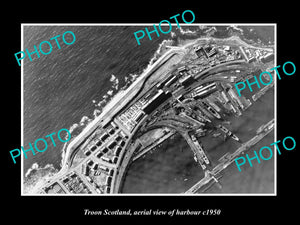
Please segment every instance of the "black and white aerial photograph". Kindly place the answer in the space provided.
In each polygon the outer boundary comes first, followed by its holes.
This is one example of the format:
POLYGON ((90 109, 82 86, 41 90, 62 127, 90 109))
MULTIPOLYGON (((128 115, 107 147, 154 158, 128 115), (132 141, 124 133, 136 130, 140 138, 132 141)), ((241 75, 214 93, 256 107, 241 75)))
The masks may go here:
POLYGON ((44 149, 47 141, 47 149, 41 153, 35 149, 35 155, 28 151, 26 159, 22 154, 22 195, 31 195, 216 195, 274 195, 276 179, 274 156, 267 160, 259 159, 247 160, 246 153, 251 159, 255 156, 253 151, 275 142, 275 106, 276 76, 272 70, 276 65, 276 24, 183 24, 179 27, 174 23, 170 26, 166 23, 161 26, 149 24, 22 24, 23 50, 28 55, 22 60, 23 98, 23 147, 28 150, 30 142, 37 149, 44 149), (38 137, 46 140, 34 143, 38 137), (63 128, 70 132, 64 132, 57 134, 63 128))

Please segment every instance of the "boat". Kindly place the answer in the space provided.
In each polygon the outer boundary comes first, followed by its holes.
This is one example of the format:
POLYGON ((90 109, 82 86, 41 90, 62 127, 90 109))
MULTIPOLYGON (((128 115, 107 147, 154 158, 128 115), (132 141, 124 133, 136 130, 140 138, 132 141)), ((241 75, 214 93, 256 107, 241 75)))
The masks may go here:
POLYGON ((226 135, 237 141, 240 141, 240 139, 234 134, 225 127, 221 125, 216 126, 221 129, 226 135))

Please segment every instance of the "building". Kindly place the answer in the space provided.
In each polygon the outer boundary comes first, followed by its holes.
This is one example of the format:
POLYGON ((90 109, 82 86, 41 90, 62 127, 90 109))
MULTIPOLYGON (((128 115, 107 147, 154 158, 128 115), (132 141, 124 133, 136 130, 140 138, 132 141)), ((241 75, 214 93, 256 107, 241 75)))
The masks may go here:
POLYGON ((187 70, 186 66, 184 65, 185 66, 178 67, 177 70, 179 72, 183 72, 187 70))
POLYGON ((147 102, 147 100, 141 99, 136 103, 119 116, 118 115, 118 119, 126 129, 130 132, 132 132, 132 131, 135 127, 142 119, 143 118, 145 113, 143 112, 142 108, 147 102))
POLYGON ((112 181, 112 177, 110 176, 109 175, 106 179, 105 185, 108 186, 110 186, 112 181))
POLYGON ((98 163, 95 163, 92 168, 95 170, 99 169, 98 168, 98 163))
POLYGON ((120 131, 120 134, 122 137, 127 139, 129 137, 122 131, 120 131))
POLYGON ((88 150, 87 150, 83 152, 85 153, 84 154, 87 156, 88 156, 92 153, 88 150))
POLYGON ((253 50, 248 48, 245 48, 241 46, 239 47, 241 52, 243 56, 246 60, 248 63, 254 62, 256 59, 255 55, 253 54, 253 50))
POLYGON ((67 177, 63 179, 64 184, 65 183, 69 182, 69 178, 67 177))
POLYGON ((145 114, 143 111, 138 111, 138 113, 137 113, 130 119, 134 120, 134 121, 136 124, 139 123, 145 114))
POLYGON ((124 147, 126 143, 123 139, 120 144, 121 147, 124 147))
POLYGON ((86 165, 82 165, 82 174, 85 174, 83 175, 88 176, 89 172, 89 167, 86 165))
POLYGON ((254 57, 250 57, 248 60, 249 63, 251 63, 255 61, 257 59, 254 57))
POLYGON ((110 171, 109 170, 108 168, 102 165, 100 165, 99 168, 100 169, 106 172, 110 171))
POLYGON ((112 162, 111 159, 107 158, 109 157, 102 156, 101 159, 106 162, 111 163, 112 162))
POLYGON ((102 142, 106 142, 104 141, 110 136, 106 133, 103 133, 100 138, 102 142))
POLYGON ((104 154, 108 152, 109 150, 107 147, 102 150, 102 151, 104 154))
POLYGON ((115 141, 119 142, 120 141, 122 140, 122 137, 118 135, 117 135, 115 139, 115 141))
POLYGON ((194 51, 199 58, 202 58, 200 57, 205 56, 207 59, 208 57, 204 49, 202 48, 204 47, 198 46, 194 48, 194 51))
POLYGON ((122 150, 122 148, 121 147, 117 147, 115 151, 115 155, 118 157, 120 154, 122 150))
POLYGON ((114 163, 112 164, 117 164, 118 160, 118 157, 116 156, 114 156, 112 162, 114 163))
POLYGON ((120 128, 116 125, 116 123, 112 121, 111 124, 115 129, 116 129, 120 128))
POLYGON ((202 98, 213 92, 215 92, 217 89, 217 87, 215 83, 210 83, 212 84, 209 84, 203 87, 204 86, 201 86, 195 89, 191 94, 191 96, 195 98, 196 99, 202 98))
POLYGON ((243 47, 241 46, 239 47, 242 54, 244 58, 248 61, 249 61, 249 59, 243 47))
POLYGON ((101 171, 99 170, 95 170, 94 172, 94 176, 100 176, 101 175, 101 171))
POLYGON ((216 83, 212 82, 214 83, 211 83, 205 86, 202 85, 194 89, 194 91, 198 93, 207 89, 211 88, 216 87, 216 83))
POLYGON ((167 87, 168 87, 175 82, 176 82, 177 78, 176 76, 171 76, 171 78, 166 82, 164 86, 167 87))
POLYGON ((113 129, 112 127, 109 131, 109 134, 112 135, 115 133, 114 127, 113 129))
POLYGON ((87 165, 92 166, 94 163, 91 159, 87 161, 87 165))
POLYGON ((110 188, 111 187, 107 186, 105 188, 105 193, 110 193, 110 188))
POLYGON ((86 176, 87 181, 91 183, 94 181, 88 176, 86 176))
POLYGON ((110 175, 112 177, 114 173, 114 170, 112 169, 110 169, 109 173, 109 177, 110 175))
POLYGON ((230 51, 231 49, 231 47, 227 45, 224 45, 223 48, 224 51, 230 51))
POLYGON ((54 184, 49 187, 48 187, 44 189, 46 193, 50 194, 54 193, 52 194, 65 194, 65 192, 60 185, 56 182, 54 184))
POLYGON ((270 61, 274 60, 274 53, 268 53, 260 59, 262 60, 261 61, 264 63, 270 62, 270 61))
POLYGON ((102 194, 102 191, 98 188, 95 189, 97 193, 102 194))
POLYGON ((176 79, 176 75, 170 74, 172 75, 169 75, 162 81, 158 84, 156 85, 157 89, 160 89, 164 86, 169 86, 170 84, 174 79, 176 79), (170 81, 171 80, 172 80, 171 82, 170 81))
POLYGON ((102 144, 101 140, 99 140, 96 142, 96 146, 100 147, 102 144))
POLYGON ((96 156, 98 157, 96 158, 101 158, 103 156, 103 152, 101 150, 96 156))
POLYGON ((212 48, 207 54, 208 57, 211 57, 215 55, 216 53, 217 55, 217 51, 216 48, 212 48))
POLYGON ((147 104, 142 107, 142 109, 145 113, 149 115, 150 114, 160 105, 164 102, 169 98, 171 97, 171 94, 169 93, 167 94, 163 92, 164 91, 160 89, 149 101, 147 104))
POLYGON ((90 147, 90 151, 93 152, 98 148, 94 145, 90 147))
POLYGON ((115 141, 112 141, 112 142, 108 144, 108 148, 112 150, 117 144, 115 141))
POLYGON ((195 78, 194 80, 193 76, 189 75, 184 77, 183 76, 180 80, 179 78, 179 82, 184 86, 188 86, 192 83, 195 82, 195 78))

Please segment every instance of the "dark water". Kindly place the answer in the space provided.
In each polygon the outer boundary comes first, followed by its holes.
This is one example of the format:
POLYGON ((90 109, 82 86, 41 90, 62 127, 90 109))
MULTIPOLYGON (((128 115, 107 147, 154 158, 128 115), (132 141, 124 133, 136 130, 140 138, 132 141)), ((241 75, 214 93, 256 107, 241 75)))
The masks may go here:
MULTIPOLYGON (((125 84, 124 78, 130 74, 140 73, 142 69, 146 67, 157 48, 161 40, 157 39, 142 46, 137 46, 131 34, 138 28, 130 27, 54 27, 25 27, 24 33, 25 39, 25 48, 32 49, 34 44, 37 45, 42 41, 46 40, 70 30, 76 35, 76 40, 74 44, 67 46, 61 41, 61 50, 57 49, 56 45, 53 45, 52 53, 48 55, 43 55, 39 58, 35 57, 33 61, 25 60, 24 73, 24 143, 32 142, 36 139, 57 131, 63 128, 69 128, 75 123, 79 123, 83 116, 87 116, 92 119, 95 106, 92 101, 99 102, 102 98, 112 87, 110 80, 112 74, 120 80, 119 87, 125 84)), ((51 162, 57 168, 60 163, 60 153, 62 145, 59 141, 57 147, 48 148, 46 152, 37 155, 26 160, 24 167, 25 171, 30 167, 33 162, 38 162, 41 167, 51 162)))
MULTIPOLYGON (((31 63, 27 57, 24 61, 24 144, 25 149, 29 148, 27 144, 63 128, 69 129, 77 124, 79 126, 71 133, 74 134, 90 120, 94 118, 94 110, 101 110, 107 101, 122 87, 132 80, 133 75, 139 75, 147 66, 151 59, 155 58, 162 40, 172 39, 174 46, 183 39, 191 39, 205 35, 205 29, 201 29, 197 26, 193 27, 184 27, 183 31, 172 29, 173 33, 156 37, 151 40, 143 39, 138 46, 132 33, 143 28, 138 26, 28 26, 24 26, 24 49, 28 48, 30 52, 34 50, 33 45, 38 46, 40 42, 47 41, 54 36, 61 35, 67 31, 72 31, 77 38, 73 45, 65 45, 60 36, 58 40, 62 49, 58 49, 54 41, 51 41, 53 48, 49 55, 42 55, 38 59, 36 55, 32 55, 33 60, 31 63), (188 30, 194 32, 184 33, 188 30)), ((31 174, 25 180, 26 184, 31 185, 50 170, 60 169, 61 155, 63 144, 55 136, 56 147, 51 146, 50 139, 48 148, 45 152, 36 154, 35 156, 28 154, 28 159, 24 159, 23 169, 25 174, 32 166, 31 174)), ((230 27, 221 32, 224 37, 241 32, 230 27)), ((249 31, 248 39, 254 39, 249 31)), ((66 38, 69 42, 71 39, 66 34, 66 38)))
POLYGON ((178 134, 171 138, 165 141, 161 146, 151 153, 149 153, 143 158, 141 158, 134 162, 130 167, 125 180, 122 192, 125 193, 176 193, 185 191, 204 176, 204 174, 199 165, 193 159, 193 154, 185 140, 178 134))
MULTIPOLYGON (((124 183, 123 193, 182 193, 191 187, 202 178, 204 174, 200 166, 194 161, 192 152, 183 138, 178 135, 174 140, 169 139, 151 154, 147 154, 144 158, 139 159, 132 164, 129 170, 124 183)), ((212 189, 211 193, 255 193, 259 192, 266 193, 273 193, 273 158, 267 162, 263 161, 259 166, 255 165, 254 168, 247 168, 247 172, 239 173, 234 162, 230 167, 230 171, 225 170, 224 183, 224 188, 220 190, 215 188, 212 189), (260 179, 262 175, 267 179, 260 179), (250 183, 249 179, 249 175, 252 179, 250 183), (254 188, 259 186, 259 189, 254 188)), ((270 90, 260 99, 243 113, 242 117, 237 118, 233 117, 229 120, 231 124, 226 126, 231 130, 244 142, 253 137, 260 126, 274 118, 274 91, 270 90)), ((226 152, 233 152, 241 145, 229 138, 225 141, 221 138, 214 138, 210 135, 200 139, 210 158, 211 162, 215 165, 219 164, 218 159, 223 156, 226 152)), ((258 150, 263 146, 268 146, 274 142, 274 135, 271 133, 260 142, 251 148, 253 150, 258 150)), ((249 156, 253 155, 249 149, 249 156)))

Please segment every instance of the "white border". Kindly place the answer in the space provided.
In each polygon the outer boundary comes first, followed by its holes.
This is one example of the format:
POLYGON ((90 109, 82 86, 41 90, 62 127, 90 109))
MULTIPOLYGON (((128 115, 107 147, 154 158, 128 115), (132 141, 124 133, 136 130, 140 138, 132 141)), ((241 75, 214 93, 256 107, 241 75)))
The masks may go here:
MULTIPOLYGON (((24 132, 24 117, 23 119, 24 111, 24 79, 23 72, 24 68, 23 64, 25 64, 21 62, 21 146, 24 146, 24 136, 23 138, 24 132)), ((24 154, 21 154, 21 194, 22 196, 26 194, 23 193, 23 180, 24 174, 23 169, 24 171, 23 162, 24 154)), ((24 33, 23 24, 21 24, 21 51, 25 50, 24 49, 24 33)))
MULTIPOLYGON (((274 152, 276 152, 274 155, 274 193, 225 193, 205 194, 201 193, 197 194, 186 194, 182 193, 172 194, 167 193, 163 194, 122 194, 124 193, 116 194, 23 194, 23 163, 24 157, 22 153, 21 156, 21 196, 99 196, 97 197, 106 196, 120 196, 118 197, 127 196, 191 196, 195 197, 200 196, 277 196, 277 152, 274 145, 274 152)), ((24 37, 24 26, 148 26, 157 25, 159 24, 147 23, 95 23, 90 24, 88 23, 53 23, 49 24, 45 23, 21 23, 21 51, 25 50, 24 49, 24 37)), ((232 25, 237 26, 274 26, 274 53, 275 57, 274 62, 276 67, 277 63, 277 23, 200 23, 196 23, 194 24, 180 24, 180 26, 198 26, 202 25, 209 26, 228 26, 232 25)), ((24 147, 24 140, 23 136, 24 132, 24 120, 23 116, 24 112, 24 98, 23 65, 25 63, 21 63, 21 143, 24 147)), ((274 111, 275 126, 274 133, 274 143, 277 139, 277 76, 276 76, 275 83, 274 102, 275 100, 274 111)), ((178 25, 175 23, 171 23, 173 27, 173 25, 178 25)), ((161 25, 166 26, 166 23, 161 25)))

